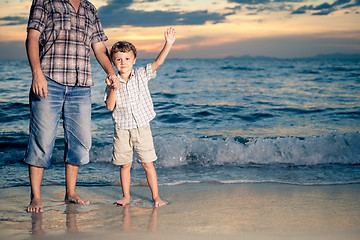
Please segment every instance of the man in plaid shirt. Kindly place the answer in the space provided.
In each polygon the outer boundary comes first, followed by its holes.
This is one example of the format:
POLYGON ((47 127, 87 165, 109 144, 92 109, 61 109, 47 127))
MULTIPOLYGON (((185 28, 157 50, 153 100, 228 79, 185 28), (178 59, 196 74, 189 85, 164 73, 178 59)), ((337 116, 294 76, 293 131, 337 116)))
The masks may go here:
POLYGON ((41 184, 44 168, 49 166, 55 141, 57 125, 61 116, 64 122, 64 130, 65 152, 64 157, 66 173, 66 192, 65 201, 85 205, 91 203, 81 198, 75 191, 77 175, 79 166, 89 162, 89 153, 91 146, 91 87, 93 83, 90 65, 90 52, 92 48, 96 58, 107 74, 113 75, 114 71, 108 56, 106 47, 104 43, 107 39, 98 17, 96 8, 86 0, 33 0, 28 23, 26 44, 28 57, 32 73, 32 84, 30 92, 30 107, 31 113, 29 142, 24 160, 29 166, 29 172, 31 187, 31 202, 27 209, 28 212, 43 212, 41 200, 41 184))

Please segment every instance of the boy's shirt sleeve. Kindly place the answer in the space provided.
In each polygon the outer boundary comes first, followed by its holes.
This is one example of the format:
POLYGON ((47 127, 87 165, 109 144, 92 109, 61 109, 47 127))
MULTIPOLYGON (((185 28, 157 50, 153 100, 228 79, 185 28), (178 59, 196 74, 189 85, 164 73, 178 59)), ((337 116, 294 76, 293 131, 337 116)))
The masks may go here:
POLYGON ((142 67, 136 70, 138 75, 140 75, 140 79, 147 82, 148 81, 156 77, 156 72, 157 71, 153 72, 152 71, 151 63, 148 64, 144 67, 142 67))
POLYGON ((147 63, 146 69, 147 75, 150 81, 151 78, 152 79, 156 77, 156 70, 154 73, 152 70, 151 63, 149 63, 148 65, 147 63))

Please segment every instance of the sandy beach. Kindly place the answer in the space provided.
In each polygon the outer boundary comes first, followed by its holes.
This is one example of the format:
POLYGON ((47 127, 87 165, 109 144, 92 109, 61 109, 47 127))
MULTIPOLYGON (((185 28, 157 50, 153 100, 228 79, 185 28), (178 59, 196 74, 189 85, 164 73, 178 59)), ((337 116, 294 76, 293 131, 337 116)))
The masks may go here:
POLYGON ((148 186, 132 186, 132 200, 130 205, 126 207, 119 207, 113 204, 121 194, 121 188, 117 186, 110 186, 78 187, 78 192, 91 201, 91 205, 87 206, 68 205, 63 202, 64 186, 43 186, 43 204, 46 211, 42 214, 29 214, 25 212, 30 191, 29 187, 20 187, 0 189, 0 212, 1 216, 0 239, 27 239, 31 238, 52 239, 90 239, 113 239, 117 238, 138 239, 295 239, 360 239, 360 185, 305 186, 265 183, 259 184, 188 184, 172 186, 160 186, 161 197, 168 202, 168 206, 153 209, 148 186))

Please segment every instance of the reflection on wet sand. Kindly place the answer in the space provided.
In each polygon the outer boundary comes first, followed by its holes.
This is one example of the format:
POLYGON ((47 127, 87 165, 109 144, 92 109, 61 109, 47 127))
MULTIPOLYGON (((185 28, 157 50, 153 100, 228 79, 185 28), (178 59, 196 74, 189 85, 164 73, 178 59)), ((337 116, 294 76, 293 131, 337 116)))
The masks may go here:
MULTIPOLYGON (((143 213, 144 211, 135 206, 127 205, 122 209, 122 230, 125 232, 136 232, 138 229, 138 224, 132 225, 132 215, 138 215, 139 211, 143 213)), ((79 210, 80 206, 76 204, 67 204, 64 212, 66 216, 66 231, 69 233, 76 233, 80 232, 77 221, 77 214, 79 214, 79 210)), ((44 213, 32 213, 31 217, 31 221, 32 225, 31 232, 33 237, 43 237, 46 233, 42 226, 43 222, 44 213)), ((147 226, 144 226, 144 229, 149 232, 156 232, 158 225, 158 214, 159 208, 153 208, 148 221, 147 226)))
MULTIPOLYGON (((68 204, 67 203, 65 212, 66 216, 66 228, 68 232, 72 233, 79 232, 76 219, 77 209, 78 205, 74 204, 68 204)), ((31 217, 32 223, 32 227, 31 232, 34 238, 35 237, 40 237, 46 234, 42 226, 43 222, 43 214, 45 213, 32 213, 31 217)))
POLYGON ((67 231, 71 233, 75 233, 80 231, 79 230, 77 224, 76 214, 78 213, 77 209, 78 205, 76 204, 67 204, 65 212, 66 214, 66 223, 67 231))
POLYGON ((163 208, 153 209, 152 204, 148 199, 148 189, 142 186, 133 186, 133 200, 129 206, 125 207, 115 206, 113 200, 118 198, 119 186, 83 187, 78 189, 84 192, 88 199, 92 199, 92 204, 87 206, 80 206, 72 204, 67 205, 62 201, 58 200, 63 191, 63 186, 44 186, 44 204, 45 212, 41 214, 30 214, 25 212, 27 200, 28 187, 19 187, 10 189, 0 189, 0 240, 22 240, 31 238, 36 239, 40 235, 42 240, 102 240, 125 239, 130 240, 161 239, 197 239, 212 240, 235 239, 303 239, 335 240, 340 239, 358 240, 360 235, 360 184, 318 186, 300 186, 284 184, 260 183, 258 184, 186 184, 174 186, 162 186, 162 192, 170 204, 163 208), (219 196, 223 196, 219 204, 219 196))
MULTIPOLYGON (((127 205, 123 207, 122 229, 126 232, 130 232, 133 231, 132 225, 131 222, 131 212, 130 210, 131 206, 129 205, 127 205)), ((147 231, 150 232, 155 232, 157 231, 158 221, 158 214, 159 208, 153 208, 147 226, 147 231)))
POLYGON ((43 213, 35 213, 35 212, 31 214, 32 227, 31 232, 35 237, 40 237, 44 235, 45 233, 42 227, 42 223, 43 213))

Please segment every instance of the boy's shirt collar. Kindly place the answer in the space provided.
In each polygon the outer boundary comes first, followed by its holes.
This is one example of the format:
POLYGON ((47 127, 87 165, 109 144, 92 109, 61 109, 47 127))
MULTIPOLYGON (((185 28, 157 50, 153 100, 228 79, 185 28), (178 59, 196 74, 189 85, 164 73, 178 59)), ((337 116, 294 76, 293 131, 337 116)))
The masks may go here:
POLYGON ((135 74, 134 73, 134 69, 132 69, 129 79, 127 82, 121 78, 120 74, 118 72, 117 76, 119 77, 120 81, 120 82, 124 83, 128 83, 134 76, 135 74))

